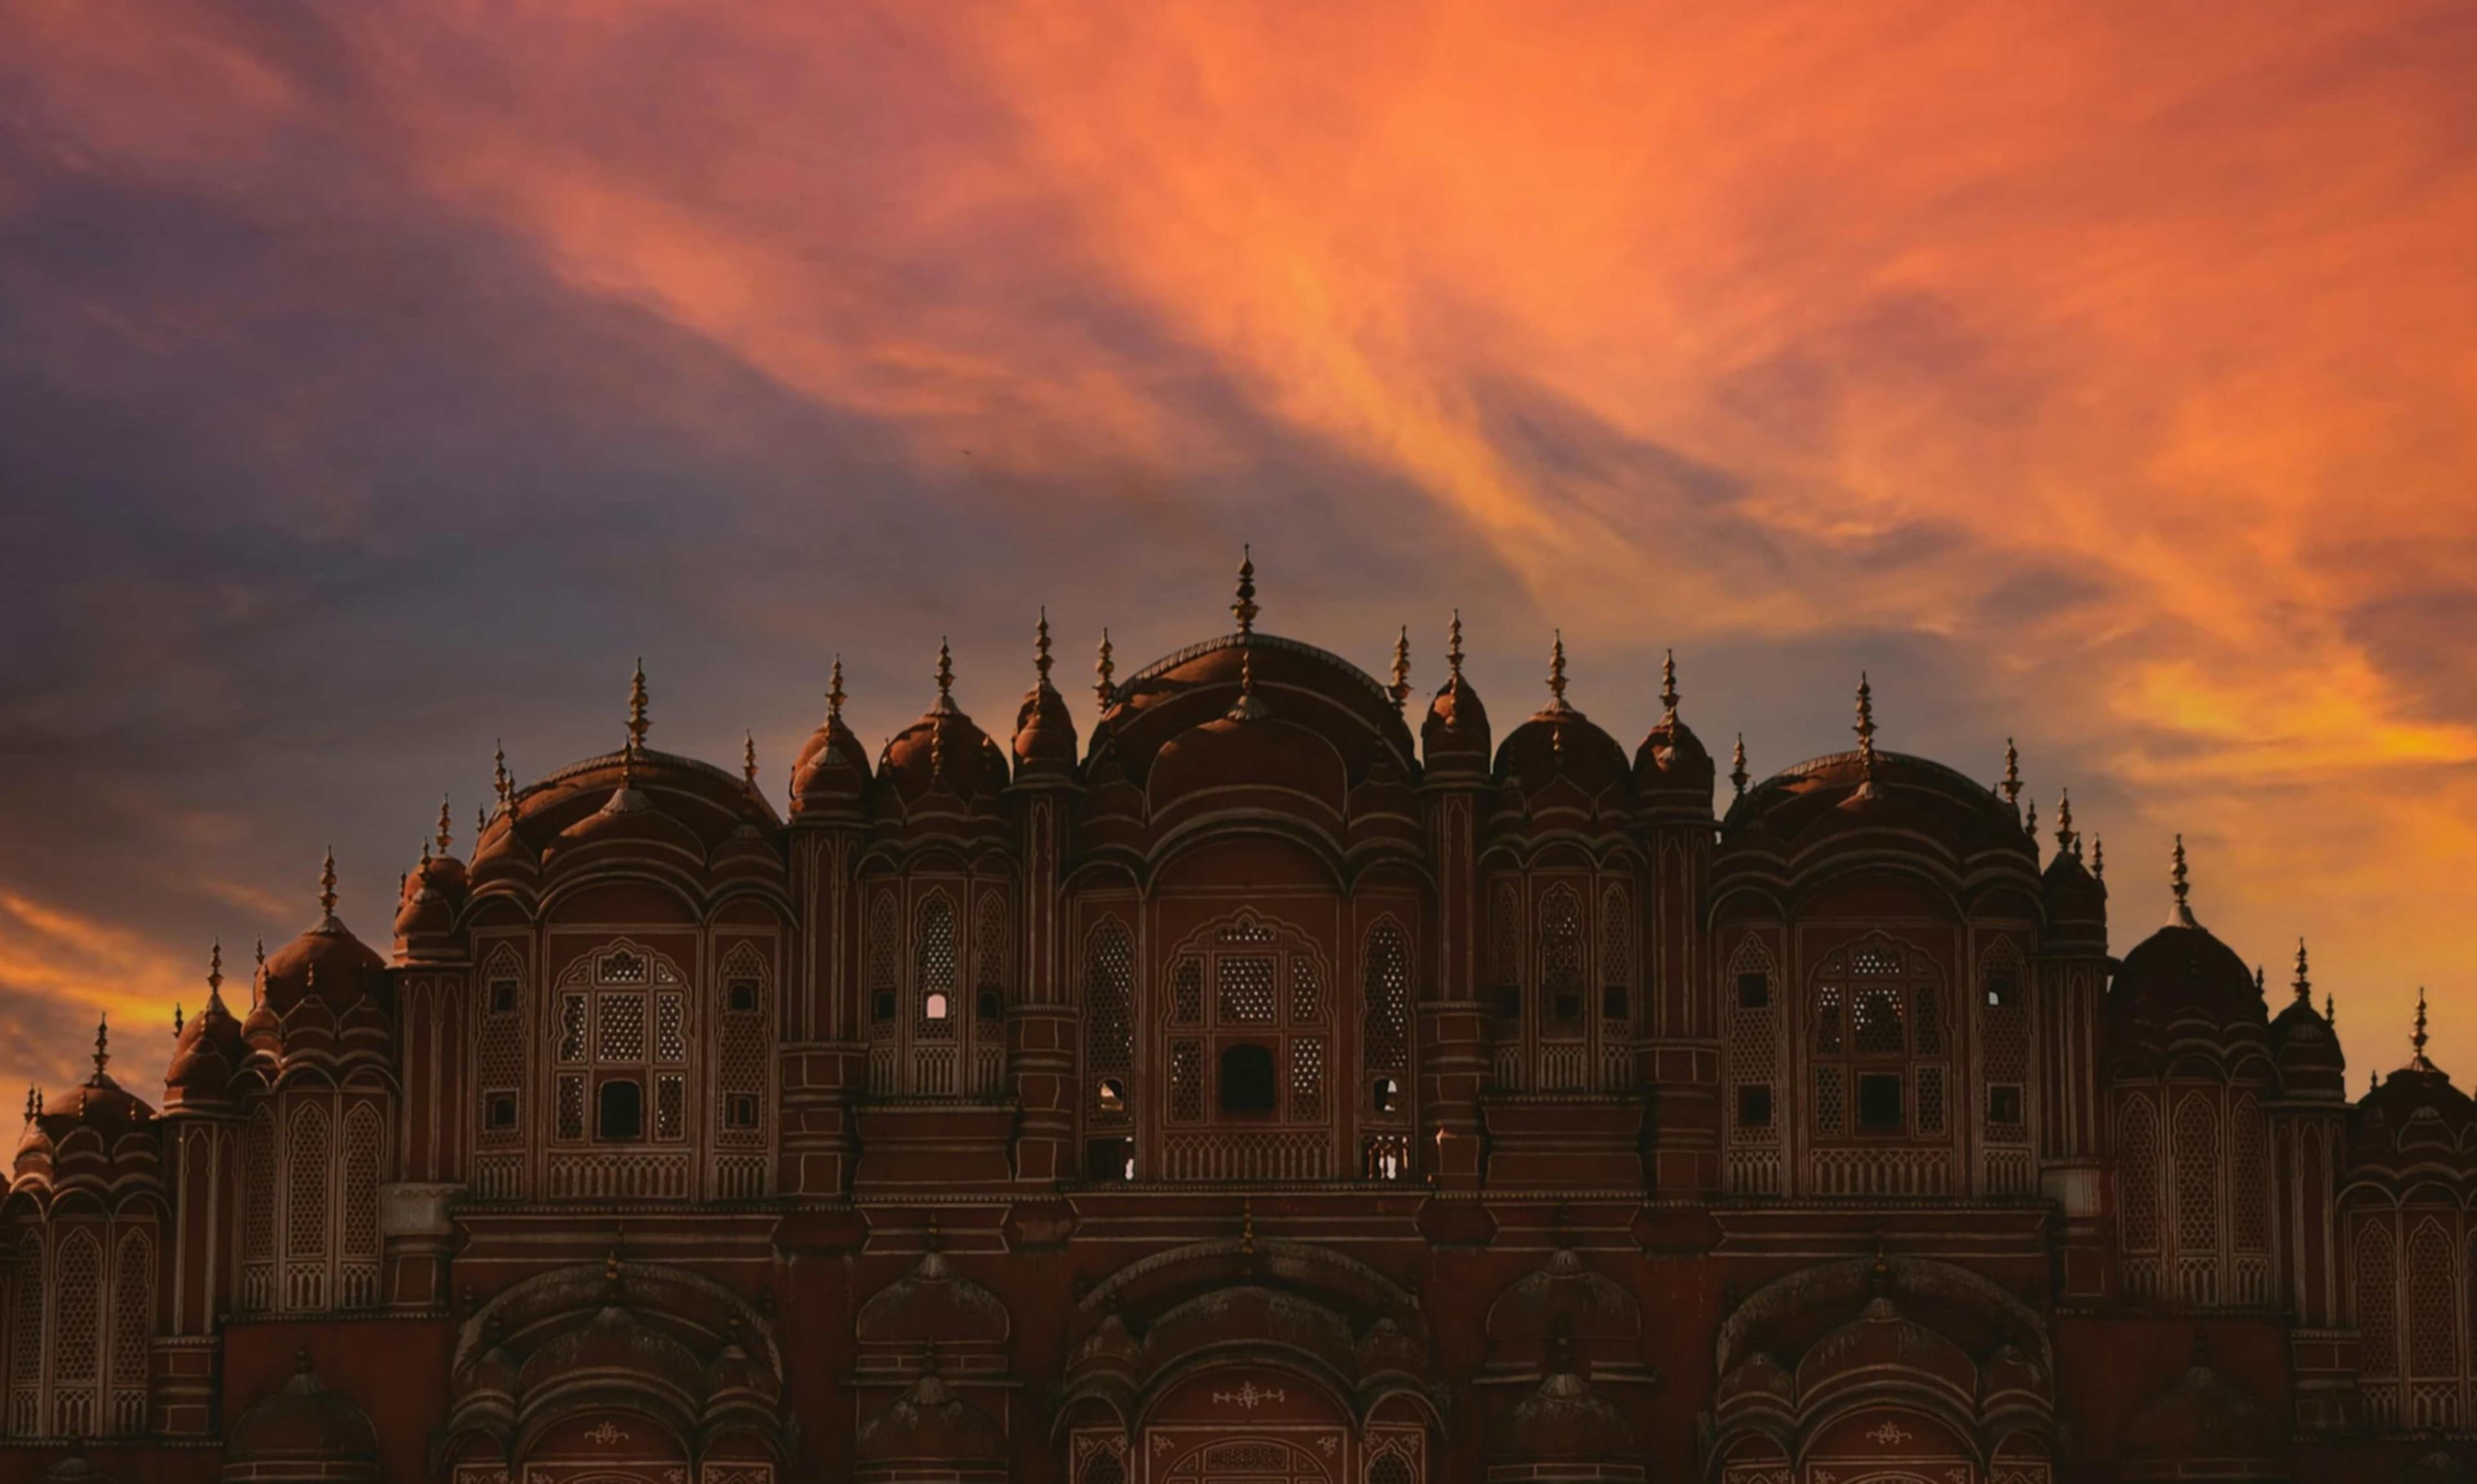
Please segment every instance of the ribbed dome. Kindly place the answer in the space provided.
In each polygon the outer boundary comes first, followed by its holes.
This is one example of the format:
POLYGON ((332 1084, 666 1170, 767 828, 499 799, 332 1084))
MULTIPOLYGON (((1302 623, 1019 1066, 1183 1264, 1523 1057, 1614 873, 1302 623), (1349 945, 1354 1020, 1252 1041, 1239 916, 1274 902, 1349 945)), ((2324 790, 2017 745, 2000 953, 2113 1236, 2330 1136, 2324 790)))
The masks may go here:
POLYGON ((1639 1447, 1624 1415, 1577 1373, 1562 1369, 1548 1375, 1535 1392, 1517 1404, 1502 1442, 1501 1454, 1521 1461, 1582 1460, 1612 1462, 1632 1457, 1639 1447))
POLYGON ((1421 726, 1421 746, 1424 764, 1429 771, 1487 773, 1493 749, 1489 717, 1478 693, 1464 675, 1461 623, 1458 612, 1453 621, 1448 652, 1449 677, 1435 694, 1421 726))
POLYGON ((2240 957, 2209 931, 2196 924, 2164 926, 2126 954, 2110 992, 2111 1009, 2156 1015, 2164 1020, 2193 1014, 2219 1026, 2264 1019, 2264 1008, 2252 973, 2240 957))
POLYGON ((1156 754, 1149 781, 1149 797, 1157 817, 1189 795, 1270 788, 1299 794, 1326 805, 1337 819, 1345 812, 1349 775, 1343 756, 1319 733, 1282 718, 1252 687, 1252 656, 1242 656, 1242 684, 1226 714, 1172 737, 1156 754))
POLYGON ((828 713, 796 754, 791 777, 792 812, 797 816, 822 811, 842 812, 855 811, 870 781, 870 767, 865 750, 841 719, 844 697, 840 658, 833 666, 828 713))
POLYGON ((1036 682, 1018 706, 1012 745, 1013 754, 1019 779, 1027 774, 1058 779, 1072 778, 1078 759, 1078 740, 1069 706, 1048 679, 1051 666, 1049 632, 1044 610, 1037 631, 1036 682))
POLYGON ((165 1077, 165 1105, 168 1109, 226 1103, 231 1100, 231 1077, 246 1061, 249 1053, 239 1021, 231 1014, 216 989, 199 1013, 184 1026, 165 1077))
POLYGON ((1634 763, 1635 786, 1646 801, 1673 799, 1678 805, 1709 813, 1717 772, 1712 756, 1690 728, 1681 718, 1673 655, 1664 661, 1663 716, 1653 725, 1637 751, 1634 763))
POLYGON ((862 1468, 902 1465, 943 1465, 950 1469, 1003 1469, 1007 1460, 1006 1439, 993 1420, 984 1411, 960 1397, 934 1369, 925 1370, 906 1392, 866 1418, 857 1431, 855 1453, 862 1468))
POLYGON ((939 692, 927 712, 889 740, 880 756, 876 778, 907 809, 935 795, 946 795, 960 804, 997 794, 1008 783, 1008 764, 1004 752, 954 703, 951 692, 952 671, 950 655, 941 642, 938 676, 939 692))
POLYGON ((1498 782, 1519 787, 1527 795, 1539 795, 1559 781, 1569 782, 1588 799, 1596 801, 1613 790, 1631 791, 1631 769, 1623 750, 1611 735, 1560 697, 1510 732, 1497 751, 1493 771, 1498 782))
POLYGON ((269 1011, 277 1017, 288 1015, 312 989, 331 1012, 339 1012, 363 997, 386 1003, 386 964, 379 954, 356 938, 335 914, 336 879, 332 852, 322 868, 321 916, 314 925, 267 958, 261 973, 260 997, 269 1011))

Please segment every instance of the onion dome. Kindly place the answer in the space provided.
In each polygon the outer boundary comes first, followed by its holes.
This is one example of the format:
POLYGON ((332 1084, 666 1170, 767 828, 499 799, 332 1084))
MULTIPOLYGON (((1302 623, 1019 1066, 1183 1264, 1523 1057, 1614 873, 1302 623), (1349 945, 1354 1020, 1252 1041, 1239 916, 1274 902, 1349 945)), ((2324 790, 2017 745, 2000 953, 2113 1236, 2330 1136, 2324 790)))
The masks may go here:
POLYGON ((307 1350, 299 1351, 296 1373, 287 1383, 250 1406, 227 1428, 223 1478, 228 1481, 271 1478, 331 1480, 376 1480, 379 1476, 375 1432, 366 1414, 345 1397, 323 1386, 312 1369, 307 1350))
POLYGON ((182 1026, 165 1078, 165 1112, 170 1113, 185 1109, 218 1109, 230 1106, 234 1096, 232 1080, 248 1059, 249 1051, 238 1020, 232 1016, 221 998, 220 943, 214 945, 208 977, 210 994, 200 1013, 182 1026))
POLYGON ((1673 650, 1664 658, 1663 669, 1663 716, 1654 724, 1636 753, 1634 767, 1635 785, 1647 809, 1655 813, 1690 815, 1709 825, 1716 764, 1680 714, 1673 650))
POLYGON ((1263 801, 1274 808, 1307 802, 1322 807, 1327 828, 1339 828, 1346 817, 1350 776, 1344 756, 1321 733, 1280 716, 1256 689, 1253 641, 1240 643, 1238 691, 1225 714, 1171 737, 1155 754, 1147 790, 1155 825, 1170 827, 1195 808, 1215 808, 1244 804, 1247 792, 1282 797, 1263 801))
POLYGON ((2412 1056, 2408 1063, 2385 1076, 2354 1105, 2350 1123, 2349 1151, 2358 1161, 2403 1166, 2429 1160, 2455 1158, 2477 1117, 2477 1103, 2453 1084, 2448 1075, 2427 1058, 2427 1009, 2425 992, 2420 988, 2412 1038, 2412 1056))
POLYGON ((1548 680, 1550 700, 1540 710, 1510 732, 1497 751, 1493 768, 1496 780, 1534 814, 1562 805, 1590 814, 1611 795, 1622 795, 1631 788, 1631 771, 1621 746, 1566 700, 1565 658, 1560 631, 1554 640, 1548 680))
POLYGON ((2270 1040, 2274 1057, 2280 1069, 2283 1089, 2289 1096, 2315 1096, 2336 1100, 2344 1100, 2344 1055, 2333 1026, 2313 1006, 2305 940, 2298 939, 2292 1000, 2270 1024, 2270 1040))
MULTIPOLYGON (((2074 829, 2068 790, 2060 804, 2055 833, 2057 852, 2041 876, 2041 894, 2047 907, 2047 942, 2051 952, 2079 952, 2099 956, 2106 953, 2107 891, 2092 869, 2084 862, 2081 835, 2074 829)), ((2014 765, 2014 754, 2008 741, 2008 768, 2014 765)))
POLYGON ((877 779, 885 786, 877 802, 882 809, 895 808, 906 814, 938 804, 959 811, 994 797, 1008 782, 1008 765, 1003 751, 956 705, 952 696, 953 670, 950 650, 941 639, 937 673, 938 696, 922 717, 890 739, 879 757, 877 779))
POLYGON ((332 848, 321 866, 320 917, 314 925, 266 959, 260 970, 260 996, 275 1017, 288 1016, 308 994, 314 979, 316 994, 332 1014, 366 996, 384 1004, 387 993, 385 960, 355 937, 335 914, 337 880, 332 848))
POLYGON ((2110 1017, 2164 1024, 2180 1019, 2198 1019, 2217 1026, 2264 1024, 2265 1012, 2254 977, 2241 958, 2199 923, 2191 909, 2186 857, 2180 835, 2176 840, 2171 876, 2174 902, 2167 924, 2126 953, 2109 993, 2110 1017))
POLYGON ((1488 714, 1479 695, 1464 676, 1461 620, 1457 608, 1452 620, 1447 656, 1449 671, 1447 680, 1434 696, 1421 728, 1421 748, 1425 768, 1433 776, 1485 775, 1489 767, 1492 744, 1488 714))
POLYGON ((255 949, 256 967, 252 982, 252 1007, 240 1026, 242 1040, 254 1054, 263 1051, 271 1057, 281 1051, 281 1023, 276 1011, 266 1001, 267 959, 262 940, 255 949))
POLYGON ((1071 780, 1077 764, 1078 741, 1069 707, 1050 680, 1052 663, 1050 633, 1043 607, 1037 627, 1036 658, 1037 681, 1019 705, 1012 746, 1018 782, 1038 778, 1071 780))
POLYGON ((1496 1449, 1505 1461, 1533 1463, 1560 1461, 1612 1463, 1636 1455, 1639 1446, 1624 1415, 1573 1368, 1569 1348, 1561 1343, 1547 1374, 1537 1390, 1517 1403, 1496 1449))
POLYGON ((442 952, 452 955, 455 951, 452 936, 456 917, 465 899, 469 885, 465 865, 453 855, 448 800, 442 799, 435 839, 424 843, 419 862, 406 878, 393 927, 396 952, 401 961, 442 952))
POLYGON ((85 1081, 59 1091, 30 1093, 27 1125, 13 1163, 13 1185, 34 1180, 57 1191, 73 1184, 89 1184, 98 1191, 110 1190, 132 1166, 152 1169, 160 1165, 161 1150, 154 1108, 117 1083, 106 1071, 110 1057, 108 1025, 99 1020, 92 1058, 94 1070, 85 1081))
POLYGON ((2175 1384, 2141 1408, 2126 1425, 2117 1445, 2117 1476, 2130 1481, 2174 1480, 2194 1478, 2263 1479, 2286 1477, 2278 1427, 2253 1397, 2210 1368, 2199 1353, 2175 1384))
POLYGON ((870 767, 865 750, 844 723, 841 713, 845 698, 840 658, 837 655, 832 668, 827 715, 804 744, 794 760, 791 782, 791 814, 796 819, 818 815, 857 815, 869 780, 870 767))
POLYGON ((861 1478, 868 1479, 934 1476, 962 1481, 1003 1480, 1008 1471, 1006 1437, 988 1414, 959 1397, 938 1373, 933 1351, 925 1360, 921 1373, 905 1392, 865 1418, 857 1430, 854 1449, 861 1478))

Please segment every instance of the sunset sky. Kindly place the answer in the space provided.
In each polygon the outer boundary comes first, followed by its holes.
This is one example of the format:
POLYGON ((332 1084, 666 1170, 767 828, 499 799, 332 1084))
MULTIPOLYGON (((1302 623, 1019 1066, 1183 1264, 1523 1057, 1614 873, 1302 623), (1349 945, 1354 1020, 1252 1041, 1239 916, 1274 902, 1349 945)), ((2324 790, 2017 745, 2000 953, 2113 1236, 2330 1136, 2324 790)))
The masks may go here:
POLYGON ((1554 628, 1563 628, 1577 703, 1631 746, 1655 716, 1660 654, 1676 648, 1687 716, 1717 753, 1741 730, 1757 774, 1848 746, 1852 688, 1869 671, 1883 744, 1995 779, 2011 735, 2043 816, 2068 785, 2077 825, 2104 840, 2119 953, 2165 918, 2170 836, 2185 833, 2199 915, 2285 991, 2299 933, 2337 1005, 2354 1083, 2401 1062, 2417 984, 2433 989, 2437 1060, 2469 1085, 2477 1041, 2477 7, 2444 3, 890 6, 0 3, 0 1087, 81 1075, 102 1007, 125 1082, 157 1096, 176 1001, 195 1010, 211 939, 233 965, 306 927, 331 840, 349 925, 384 950, 397 882, 448 794, 462 851, 500 737, 524 779, 618 742, 633 659, 650 675, 654 746, 735 763, 748 730, 774 798, 838 652, 870 747, 926 706, 938 636, 951 635, 965 709, 997 726, 1024 690, 1042 603, 1078 683, 1103 624, 1128 665, 1227 629, 1230 571, 1253 542, 1266 626, 1382 668, 1404 623, 1424 694, 1459 605, 1477 680, 1502 730, 1535 705, 1554 628))

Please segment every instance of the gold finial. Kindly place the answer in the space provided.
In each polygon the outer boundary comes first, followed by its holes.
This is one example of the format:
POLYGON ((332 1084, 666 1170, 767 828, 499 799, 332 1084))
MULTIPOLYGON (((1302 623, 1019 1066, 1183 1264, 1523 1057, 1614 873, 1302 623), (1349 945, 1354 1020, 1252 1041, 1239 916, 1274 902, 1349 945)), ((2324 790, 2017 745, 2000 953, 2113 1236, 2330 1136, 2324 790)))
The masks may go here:
POLYGON ((333 852, 331 844, 326 851, 321 870, 319 901, 322 914, 322 921, 333 917, 333 909, 338 899, 336 890, 337 876, 333 852))
POLYGON ((1040 607, 1036 632, 1036 667, 1038 688, 1045 690, 1051 688, 1049 680, 1052 664, 1050 632, 1044 605, 1040 607))
POLYGON ((2198 923, 2189 904, 2189 886, 2187 858, 2180 832, 2175 837, 2172 858, 2171 882, 2174 903, 2169 920, 2169 926, 2199 927, 2198 923))
POLYGON ((218 938, 213 942, 211 952, 211 962, 207 981, 210 987, 210 1005, 215 1003, 219 999, 220 986, 223 981, 221 966, 220 942, 218 938))
POLYGON ((184 1013, 182 1004, 176 1002, 172 1024, 172 1038, 178 1043, 184 1028, 184 1013))
POLYGON ((98 1025, 94 1044, 95 1048, 92 1058, 95 1071, 95 1080, 100 1081, 105 1076, 105 1070, 110 1058, 109 1046, 108 1013, 99 1013, 98 1025))
POLYGON ((439 810, 436 840, 438 854, 442 856, 450 853, 452 842, 449 798, 443 794, 439 810))
POLYGON ((621 1279, 621 1261, 618 1249, 615 1246, 607 1252, 604 1273, 606 1284, 616 1285, 621 1279))
POLYGON ((1663 669, 1663 684, 1662 697, 1666 716, 1672 722, 1676 716, 1680 698, 1676 680, 1676 669, 1673 648, 1665 652, 1663 669))
POLYGON ((476 842, 478 847, 481 834, 487 829, 488 820, 488 813, 481 805, 477 804, 476 827, 476 842))
POLYGON ((648 695, 643 666, 640 656, 637 662, 632 681, 627 730, 629 734, 629 751, 641 751, 645 734, 649 730, 648 710, 648 695))
POLYGON ((2029 800, 2024 827, 2025 830, 2036 851, 2038 833, 2038 808, 2034 795, 2029 800))
POLYGON ((1270 709, 1253 691, 1252 645, 1242 645, 1240 649, 1241 662, 1238 697, 1226 717, 1235 723, 1261 719, 1271 714, 1270 709))
POLYGON ((2308 974, 2308 952, 2305 938, 2300 936, 2295 956, 2295 975, 2293 982, 2294 997, 2297 1003, 2311 1008, 2311 985, 2308 974))
POLYGON ((637 758, 636 738, 633 730, 624 741, 621 752, 622 769, 622 790, 633 789, 637 758))
POLYGON ((941 702, 950 702, 954 673, 951 657, 951 652, 946 638, 941 635, 938 667, 935 675, 941 702))
POLYGON ((1872 716, 1870 684, 1866 673, 1862 670, 1862 680, 1857 691, 1856 707, 1857 721, 1853 728, 1859 739, 1859 750, 1864 781, 1871 783, 1875 778, 1876 758, 1873 738, 1877 730, 1872 716))
POLYGON ((1412 689, 1409 680, 1411 669, 1407 629, 1407 624, 1400 629, 1393 654, 1390 684, 1389 692, 1398 712, 1404 708, 1412 689))
POLYGON ((2413 1064, 2423 1070, 2427 1069, 2425 1050, 2428 1040, 2427 996, 2425 986, 2419 985, 2412 1039, 2413 1052, 2413 1064))
POLYGON ((1114 667, 1109 629, 1102 629, 1095 670, 1097 679, 1094 687, 1099 710, 1106 713, 1113 702, 1114 696, 1113 681, 1114 667))
POLYGON ((497 799, 503 810, 513 814, 515 801, 515 786, 507 766, 503 739, 495 744, 494 754, 494 787, 497 799))
POLYGON ((25 1118, 30 1123, 37 1117, 39 1104, 39 1093, 31 1082, 28 1087, 25 1107, 25 1118))
POLYGON ((2093 836, 2092 841, 2091 867, 2093 878, 2102 882, 2104 876, 2104 860, 2103 836, 2093 836))
MULTIPOLYGON (((424 839, 420 844, 420 865, 425 874, 433 861, 432 845, 430 839, 424 839)), ((400 891, 404 888, 405 882, 404 875, 400 873, 400 891)))
POLYGON ((1242 635, 1251 635, 1254 622, 1261 610, 1255 601, 1256 591, 1251 546, 1242 546, 1242 563, 1238 571, 1236 599, 1231 609, 1238 622, 1238 632, 1242 635))
POLYGON ((2005 772, 2002 789, 2008 803, 2014 805, 2017 812, 2022 786, 2018 766, 2018 754, 2013 738, 2008 737, 2005 754, 2005 772))
POLYGON ((743 775, 746 781, 753 787, 756 783, 758 769, 757 759, 753 738, 753 730, 744 731, 743 765, 743 775))
POLYGON ((254 948, 255 970, 252 982, 252 1001, 254 1005, 263 1001, 265 977, 266 957, 263 947, 263 942, 261 938, 256 940, 254 948))
POLYGON ((1552 694, 1551 710, 1566 708, 1565 694, 1567 684, 1565 656, 1562 642, 1562 629, 1553 631, 1552 653, 1548 682, 1552 694))
POLYGON ((1461 678, 1464 655, 1463 644, 1463 629, 1458 607, 1452 611, 1447 653, 1450 680, 1458 681, 1461 678))
POLYGON ((2071 828, 2071 814, 2068 787, 2062 792, 2058 807, 2056 836, 2060 855, 2073 850, 2075 836, 2071 828))
POLYGON ((1733 767, 1730 776, 1736 797, 1742 798, 1746 792, 1750 777, 1742 732, 1739 732, 1733 751, 1733 767))

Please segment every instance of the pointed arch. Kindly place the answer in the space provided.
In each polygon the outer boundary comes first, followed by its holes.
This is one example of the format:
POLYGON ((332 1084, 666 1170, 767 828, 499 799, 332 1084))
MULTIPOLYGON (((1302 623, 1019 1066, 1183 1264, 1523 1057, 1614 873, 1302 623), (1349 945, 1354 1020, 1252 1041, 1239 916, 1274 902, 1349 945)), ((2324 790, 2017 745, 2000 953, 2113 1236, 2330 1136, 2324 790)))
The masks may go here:
POLYGON ((244 1137, 241 1224, 242 1277, 239 1298, 243 1312, 266 1312, 274 1306, 274 1271, 278 1246, 277 1174, 282 1143, 273 1106, 263 1103, 252 1115, 244 1137))
POLYGON ((1102 917, 1088 932, 1085 945, 1084 1003, 1086 1029, 1086 1111, 1088 1125, 1115 1129, 1131 1125, 1134 1092, 1133 947, 1126 928, 1113 917, 1102 917))
POLYGON ((1541 990, 1541 1017, 1544 1025, 1574 1025, 1579 1035, 1585 981, 1586 943, 1580 899, 1570 886, 1560 883, 1542 895, 1539 911, 1539 980, 1541 990))
POLYGON ((2177 1292, 2184 1301, 2206 1305, 2219 1302, 2220 1258, 2223 1247, 2223 1202, 2219 1175, 2223 1161, 2219 1111, 2213 1094, 2197 1089, 2186 1092, 2176 1103, 2171 1131, 2174 1228, 2177 1258, 2177 1292))
POLYGON ((1412 1023, 1412 972, 1408 937, 1389 915, 1369 928, 1363 954, 1363 1068, 1370 1076, 1407 1076, 1410 1064, 1412 1023))
POLYGON ((2404 1273, 2408 1294, 2405 1356, 2410 1408, 2407 1424, 2420 1428, 2454 1428, 2460 1423, 2459 1384, 2462 1373, 2457 1318, 2458 1304, 2454 1275, 2455 1243, 2443 1218, 2431 1212, 2415 1216, 2405 1246, 2404 1273))
POLYGON ((913 1021, 914 1035, 925 1040, 952 1040, 960 1015, 958 1005, 960 948, 955 907, 951 898, 941 890, 932 890, 919 901, 914 912, 913 1021))
POLYGON ((147 1431, 150 1360, 154 1324, 154 1252, 151 1239, 143 1229, 130 1229, 121 1235, 112 1283, 113 1340, 111 1358, 111 1431, 117 1436, 132 1436, 147 1431))
POLYGON ((41 1226, 29 1224, 16 1243, 16 1259, 11 1293, 8 1426, 11 1436, 30 1437, 41 1434, 43 1410, 41 1403, 49 1285, 46 1278, 45 1245, 41 1226))
POLYGON ((1629 1023, 1634 1019, 1636 958, 1629 896, 1624 884, 1613 881, 1605 884, 1601 896, 1599 923, 1603 1019, 1629 1023))
POLYGON ((95 1433, 96 1397, 101 1363, 103 1252, 93 1227, 82 1224, 69 1229, 60 1243, 55 1265, 55 1316, 52 1340, 52 1433, 63 1437, 89 1437, 95 1433))
POLYGON ((320 1102, 304 1101, 294 1107, 287 1126, 284 1168, 282 1307, 294 1313, 326 1309, 329 1300, 332 1143, 330 1110, 320 1102))
POLYGON ((2122 1099, 2116 1119, 2117 1200, 2121 1239, 2128 1251, 2154 1254, 2161 1249, 2162 1227, 2161 1180, 2161 1129, 2154 1103, 2147 1094, 2132 1093, 2122 1099))

